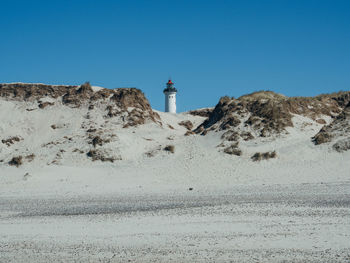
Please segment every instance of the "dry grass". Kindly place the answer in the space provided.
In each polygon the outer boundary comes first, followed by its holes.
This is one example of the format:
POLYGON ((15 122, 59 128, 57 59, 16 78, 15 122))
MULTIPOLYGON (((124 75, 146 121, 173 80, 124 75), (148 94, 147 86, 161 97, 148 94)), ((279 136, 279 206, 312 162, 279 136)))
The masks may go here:
POLYGON ((175 146, 173 145, 168 145, 164 147, 163 150, 168 152, 173 153, 175 152, 175 146))
POLYGON ((92 140, 91 144, 92 143, 95 148, 96 146, 97 145, 101 146, 103 145, 103 141, 101 137, 97 136, 95 136, 92 140))
POLYGON ((230 130, 228 131, 226 131, 223 135, 222 133, 221 139, 225 140, 226 141, 238 141, 240 137, 238 133, 238 132, 230 130))
POLYGON ((97 131, 97 129, 95 128, 90 127, 86 132, 89 133, 93 133, 97 131))
MULTIPOLYGON (((337 94, 332 94, 313 97, 289 97, 269 91, 259 91, 254 93, 242 96, 237 99, 231 98, 226 96, 221 98, 206 120, 199 126, 194 131, 199 134, 204 134, 208 131, 215 130, 233 130, 241 132, 239 125, 242 118, 249 116, 248 120, 244 122, 244 126, 248 127, 261 137, 266 137, 286 132, 286 127, 293 127, 292 116, 295 114, 311 118, 321 124, 325 124, 325 120, 321 119, 323 115, 333 117, 339 115, 350 100, 350 92, 344 92, 337 94)), ((242 139, 249 140, 254 137, 244 134, 242 139)))
POLYGON ((184 126, 187 130, 191 130, 193 127, 193 123, 191 121, 187 120, 188 121, 182 121, 178 123, 179 125, 184 126))
POLYGON ((196 133, 194 132, 189 130, 183 135, 186 136, 193 135, 196 133))
POLYGON ((35 155, 33 152, 32 154, 25 156, 25 159, 29 162, 33 161, 35 157, 35 155))
POLYGON ((10 146, 16 142, 18 142, 23 139, 18 136, 14 136, 7 139, 4 139, 1 141, 2 143, 8 145, 6 146, 10 146))
POLYGON ((202 109, 201 109, 189 111, 189 115, 190 114, 194 116, 196 116, 207 117, 205 118, 209 117, 209 116, 213 110, 213 108, 204 108, 202 109))
POLYGON ((344 139, 339 141, 332 146, 332 148, 338 152, 342 152, 350 150, 350 138, 346 138, 344 139))
POLYGON ((333 136, 324 129, 320 129, 322 130, 312 138, 312 142, 313 141, 315 145, 317 145, 325 143, 330 142, 333 136))
POLYGON ((325 125, 326 123, 327 122, 323 119, 317 119, 316 121, 317 123, 325 125))
POLYGON ((241 138, 244 138, 242 139, 246 141, 254 139, 254 136, 249 132, 243 132, 240 134, 241 138))
POLYGON ((161 149, 161 146, 158 146, 158 147, 145 153, 146 156, 150 158, 155 156, 161 149))
POLYGON ((21 156, 18 156, 14 157, 10 160, 8 164, 12 166, 14 166, 18 167, 23 164, 23 157, 21 156))
POLYGON ((254 155, 250 158, 254 161, 269 160, 267 159, 276 158, 277 156, 277 155, 275 151, 271 151, 273 152, 268 152, 262 153, 258 152, 254 154, 254 155))
POLYGON ((272 91, 258 91, 250 94, 244 95, 238 98, 238 100, 243 101, 249 101, 262 100, 260 99, 267 100, 277 100, 286 99, 287 97, 281 94, 276 93, 272 91))
MULTIPOLYGON (((323 126, 321 130, 312 138, 313 142, 317 145, 329 142, 331 142, 334 137, 343 136, 347 136, 350 132, 350 103, 349 101, 347 105, 340 114, 328 125, 323 126)), ((343 140, 338 143, 336 143, 333 147, 336 151, 340 151, 347 150, 347 149, 349 142, 345 140, 344 142, 343 140)))
MULTIPOLYGON (((111 139, 110 138, 106 139, 108 138, 101 138, 101 137, 97 135, 97 136, 92 135, 94 134, 89 134, 89 139, 90 137, 91 141, 89 144, 91 144, 95 147, 97 146, 101 146, 107 143, 110 143, 111 141, 111 139)), ((110 137, 114 137, 113 135, 109 135, 110 137)))
POLYGON ((7 100, 26 101, 38 101, 39 105, 39 108, 43 109, 48 106, 53 105, 53 102, 43 102, 39 100, 42 98, 52 98, 57 99, 62 97, 62 103, 67 106, 73 108, 78 108, 85 105, 90 111, 96 107, 102 107, 102 105, 108 105, 106 109, 108 111, 105 117, 110 118, 116 116, 121 116, 121 114, 127 112, 130 107, 134 108, 134 111, 130 114, 128 126, 134 126, 142 124, 147 120, 150 120, 160 124, 160 118, 158 114, 153 111, 148 101, 141 90, 134 88, 104 89, 94 92, 89 82, 87 82, 79 86, 71 86, 36 84, 17 83, 13 84, 0 84, 0 96, 7 100))
POLYGON ((90 150, 87 154, 87 156, 91 158, 93 162, 99 160, 103 162, 112 162, 112 163, 117 160, 121 160, 121 158, 118 158, 114 156, 107 156, 106 157, 107 153, 101 150, 97 150, 93 149, 94 150, 90 150))
POLYGON ((39 102, 39 108, 42 109, 46 108, 47 106, 51 106, 55 104, 51 102, 39 102))
POLYGON ((76 153, 77 152, 81 154, 82 154, 85 152, 77 148, 75 148, 72 152, 76 153))
POLYGON ((224 152, 227 154, 233 155, 240 156, 242 155, 242 151, 238 148, 238 143, 236 143, 238 142, 234 143, 224 149, 224 152))

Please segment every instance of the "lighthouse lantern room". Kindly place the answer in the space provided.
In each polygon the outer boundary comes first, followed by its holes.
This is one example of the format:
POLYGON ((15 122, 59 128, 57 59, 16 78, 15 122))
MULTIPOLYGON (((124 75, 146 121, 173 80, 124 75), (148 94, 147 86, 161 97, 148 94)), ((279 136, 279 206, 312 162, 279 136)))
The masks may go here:
POLYGON ((165 95, 165 112, 176 113, 176 96, 177 90, 174 86, 174 83, 169 79, 170 80, 166 83, 166 87, 163 91, 163 92, 165 95))

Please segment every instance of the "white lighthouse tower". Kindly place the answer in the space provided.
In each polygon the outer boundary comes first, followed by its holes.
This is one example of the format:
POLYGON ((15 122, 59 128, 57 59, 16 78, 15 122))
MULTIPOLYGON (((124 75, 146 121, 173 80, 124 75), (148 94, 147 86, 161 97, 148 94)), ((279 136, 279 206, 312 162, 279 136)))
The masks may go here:
POLYGON ((165 112, 176 113, 176 96, 177 90, 174 86, 174 83, 169 79, 170 80, 166 83, 166 87, 163 91, 163 92, 165 95, 165 112))

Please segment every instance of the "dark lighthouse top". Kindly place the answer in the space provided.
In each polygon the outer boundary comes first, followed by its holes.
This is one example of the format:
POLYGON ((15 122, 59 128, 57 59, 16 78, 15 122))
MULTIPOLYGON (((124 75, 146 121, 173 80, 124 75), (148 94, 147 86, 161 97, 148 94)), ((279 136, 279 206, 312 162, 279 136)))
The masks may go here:
POLYGON ((170 92, 177 92, 177 90, 174 86, 174 83, 169 79, 170 80, 166 83, 166 87, 163 91, 163 93, 170 92))

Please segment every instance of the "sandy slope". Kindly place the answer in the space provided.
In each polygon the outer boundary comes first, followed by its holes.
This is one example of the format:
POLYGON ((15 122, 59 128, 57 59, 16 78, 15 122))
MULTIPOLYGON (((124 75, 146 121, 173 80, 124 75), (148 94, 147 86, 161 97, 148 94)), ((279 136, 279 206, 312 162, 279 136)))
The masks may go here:
POLYGON ((314 145, 311 139, 323 126, 308 118, 297 115, 293 118, 294 127, 287 128, 288 134, 239 142, 243 155, 239 157, 226 154, 216 146, 221 143, 221 132, 209 132, 206 136, 196 135, 185 136, 186 128, 177 124, 183 120, 190 120, 197 126, 205 119, 184 113, 175 115, 159 112, 162 125, 152 122, 136 127, 122 128, 123 122, 118 118, 107 121, 99 116, 103 114, 96 108, 86 119, 87 109, 81 108, 71 109, 57 104, 44 110, 26 111, 32 105, 3 100, 0 104, 1 130, 3 137, 18 135, 25 139, 8 147, 1 144, 0 155, 3 161, 0 165, 0 261, 13 262, 82 261, 124 262, 129 259, 136 262, 193 261, 225 262, 230 261, 268 262, 285 260, 298 261, 349 261, 350 227, 349 197, 350 169, 350 152, 339 153, 331 150, 327 145, 314 145), (102 129, 104 135, 116 134, 111 142, 100 147, 122 158, 113 163, 96 161, 92 162, 85 154, 92 147, 87 138, 86 129, 92 125, 102 129), (17 168, 8 166, 7 161, 16 153, 24 155, 35 152, 36 158, 17 168), (277 151, 277 158, 254 163, 250 157, 256 152, 273 151, 277 151), (174 154, 162 150, 167 145, 175 145, 174 154), (50 124, 56 124, 61 128, 51 129, 50 124), (63 137, 68 135, 72 135, 71 141, 63 137), (52 141, 57 143, 42 147, 52 141), (82 149, 83 153, 73 151, 82 149))
MULTIPOLYGON (((310 139, 322 126, 302 116, 294 117, 295 128, 287 128, 289 133, 275 138, 260 138, 250 141, 242 141, 240 145, 244 155, 240 157, 228 155, 216 148, 220 141, 220 132, 212 132, 204 136, 195 135, 183 136, 187 129, 176 124, 182 120, 190 120, 198 125, 204 118, 183 114, 173 115, 159 112, 163 123, 162 127, 154 123, 150 123, 134 128, 123 129, 119 126, 113 127, 113 123, 106 129, 118 135, 116 141, 108 144, 108 148, 117 152, 123 159, 112 163, 92 162, 86 155, 72 152, 76 148, 82 149, 86 152, 90 147, 83 138, 84 134, 79 124, 81 116, 77 108, 76 114, 64 115, 65 120, 71 120, 67 129, 73 130, 77 137, 71 142, 66 142, 46 148, 41 147, 43 141, 60 140, 67 131, 54 130, 39 126, 38 122, 27 129, 36 129, 35 132, 28 132, 29 139, 10 147, 19 147, 23 149, 33 149, 38 157, 33 161, 18 168, 10 167, 4 164, 1 168, 1 195, 58 195, 94 193, 133 192, 150 192, 185 191, 190 187, 202 189, 223 189, 240 184, 275 184, 323 182, 340 182, 349 180, 350 152, 338 153, 333 151, 325 145, 315 146, 310 139), (278 158, 254 163, 250 158, 255 152, 273 151, 277 152, 278 158), (50 163, 51 159, 60 149, 64 149, 58 165, 50 163), (167 145, 175 145, 175 153, 171 154, 162 149, 167 145), (43 165, 43 161, 47 161, 50 165, 43 165), (152 158, 146 154, 151 152, 152 158), (168 124, 175 128, 169 128, 168 124)), ((55 116, 45 122, 56 123, 66 112, 60 114, 56 112, 55 116)), ((41 115, 36 118, 31 116, 30 121, 43 120, 41 115)), ((19 121, 29 121, 18 115, 14 117, 19 121)), ((2 152, 14 150, 3 147, 2 152)), ((56 109, 52 108, 52 114, 56 109)))

